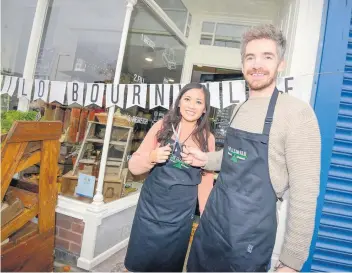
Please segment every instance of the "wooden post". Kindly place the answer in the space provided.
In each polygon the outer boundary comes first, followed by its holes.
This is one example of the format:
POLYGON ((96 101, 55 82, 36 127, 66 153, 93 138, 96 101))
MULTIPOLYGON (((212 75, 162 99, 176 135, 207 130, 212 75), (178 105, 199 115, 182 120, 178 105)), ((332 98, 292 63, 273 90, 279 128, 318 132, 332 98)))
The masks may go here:
POLYGON ((55 210, 57 198, 57 184, 56 186, 57 179, 58 161, 60 146, 59 142, 54 140, 47 140, 42 143, 40 171, 39 182, 39 216, 38 222, 39 226, 39 232, 42 233, 52 229, 53 233, 55 229, 55 210), (45 218, 40 216, 45 215, 45 218))

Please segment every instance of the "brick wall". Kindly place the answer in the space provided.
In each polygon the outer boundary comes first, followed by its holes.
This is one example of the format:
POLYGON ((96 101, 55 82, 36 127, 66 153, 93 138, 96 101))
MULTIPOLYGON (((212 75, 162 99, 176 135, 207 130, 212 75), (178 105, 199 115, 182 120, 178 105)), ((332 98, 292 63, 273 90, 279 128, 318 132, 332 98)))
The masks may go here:
POLYGON ((82 239, 84 228, 84 223, 82 220, 78 219, 58 213, 56 213, 56 225, 55 244, 55 248, 59 248, 70 252, 79 256, 81 249, 82 239))

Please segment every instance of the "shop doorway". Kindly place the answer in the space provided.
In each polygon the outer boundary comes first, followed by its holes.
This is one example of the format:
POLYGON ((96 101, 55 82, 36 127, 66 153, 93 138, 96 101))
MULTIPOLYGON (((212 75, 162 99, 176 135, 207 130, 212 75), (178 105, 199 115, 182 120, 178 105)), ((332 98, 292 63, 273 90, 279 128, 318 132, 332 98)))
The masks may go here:
MULTIPOLYGON (((225 81, 242 80, 244 79, 243 74, 241 70, 237 70, 215 67, 196 65, 194 65, 192 72, 192 82, 218 82, 225 81)), ((214 134, 216 142, 216 150, 219 150, 223 148, 224 140, 226 133, 235 104, 224 109, 211 108, 210 118, 210 122, 212 133, 214 134)), ((222 85, 220 84, 220 103, 222 108, 222 85)))
MULTIPOLYGON (((243 80, 244 78, 241 70, 236 70, 214 67, 197 65, 193 65, 192 75, 191 82, 219 82, 224 81, 243 80)), ((222 110, 222 86, 220 83, 220 99, 221 109, 211 108, 210 118, 209 119, 212 133, 214 134, 216 147, 217 151, 222 149, 223 147, 226 134, 230 121, 233 110, 235 105, 230 106, 222 110)), ((199 206, 198 201, 195 214, 198 216, 200 215, 199 206)), ((214 180, 214 185, 216 182, 216 177, 214 180)))

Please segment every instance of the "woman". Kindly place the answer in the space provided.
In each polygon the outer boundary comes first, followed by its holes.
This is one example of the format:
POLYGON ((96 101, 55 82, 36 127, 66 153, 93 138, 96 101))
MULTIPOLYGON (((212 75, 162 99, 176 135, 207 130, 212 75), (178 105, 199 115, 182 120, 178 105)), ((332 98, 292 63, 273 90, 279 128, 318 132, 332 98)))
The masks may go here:
POLYGON ((183 267, 188 245, 198 194, 200 211, 202 212, 213 185, 213 173, 205 173, 199 168, 188 165, 183 162, 180 155, 183 146, 196 147, 203 151, 215 151, 215 137, 210 133, 208 120, 210 108, 210 93, 202 84, 192 83, 184 86, 175 102, 174 107, 166 115, 163 120, 157 122, 149 131, 139 148, 132 156, 129 162, 129 170, 135 175, 140 175, 151 170, 142 188, 134 219, 125 261, 126 269, 133 272, 181 272, 183 267))

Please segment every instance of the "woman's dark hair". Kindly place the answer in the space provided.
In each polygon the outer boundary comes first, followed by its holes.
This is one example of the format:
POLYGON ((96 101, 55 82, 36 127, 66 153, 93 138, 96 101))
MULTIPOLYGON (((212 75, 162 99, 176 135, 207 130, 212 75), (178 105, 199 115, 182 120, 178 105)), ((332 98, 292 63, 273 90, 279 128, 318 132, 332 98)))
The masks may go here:
POLYGON ((161 128, 157 134, 157 141, 163 145, 165 145, 169 139, 170 140, 173 134, 172 123, 176 128, 180 122, 182 117, 180 112, 179 105, 181 99, 184 94, 188 91, 192 89, 200 89, 203 91, 205 99, 205 114, 204 112, 197 122, 197 126, 192 134, 192 139, 198 144, 200 149, 205 152, 208 152, 208 139, 210 132, 210 128, 208 120, 210 112, 210 92, 206 87, 199 83, 189 83, 183 87, 180 91, 178 96, 173 106, 165 116, 163 120, 163 124, 161 128))

